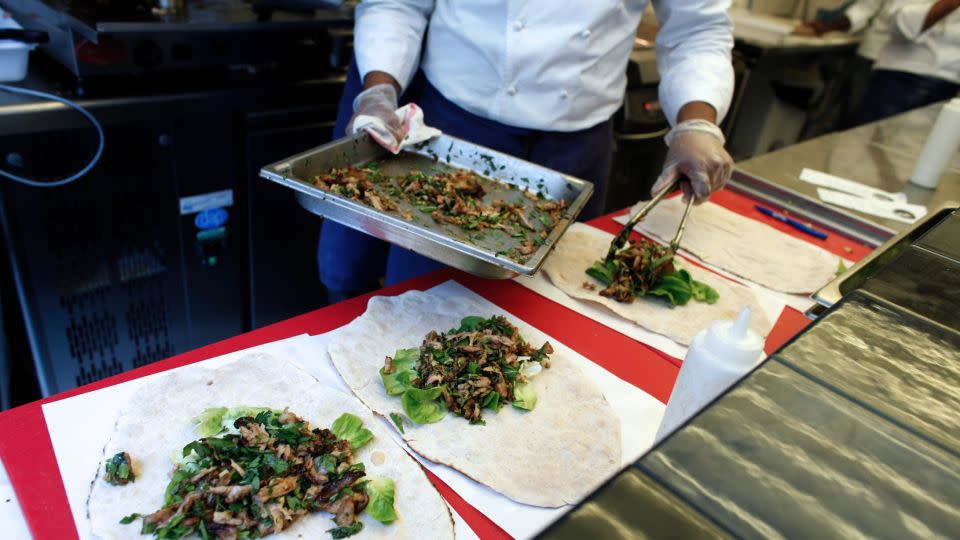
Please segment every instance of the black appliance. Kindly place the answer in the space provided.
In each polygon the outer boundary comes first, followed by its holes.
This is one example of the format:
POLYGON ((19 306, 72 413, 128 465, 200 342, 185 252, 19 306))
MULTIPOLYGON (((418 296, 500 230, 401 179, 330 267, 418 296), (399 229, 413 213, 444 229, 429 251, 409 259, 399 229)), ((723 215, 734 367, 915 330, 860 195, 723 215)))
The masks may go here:
MULTIPOLYGON (((316 273, 315 251, 320 222, 301 210, 291 195, 255 176, 262 165, 329 140, 343 83, 343 74, 332 73, 326 77, 297 82, 257 82, 210 91, 82 101, 104 126, 107 142, 102 160, 87 176, 65 187, 38 189, 0 180, 0 207, 13 287, 2 290, 5 305, 19 303, 30 354, 12 354, 15 369, 32 358, 43 396, 59 392, 322 306, 324 301, 316 273)), ((95 134, 82 117, 65 108, 39 103, 0 103, 0 159, 5 169, 37 179, 55 179, 80 168, 96 148, 95 134)), ((26 384, 23 378, 14 376, 10 385, 26 384)))
POLYGON ((50 40, 39 49, 56 60, 78 79, 110 75, 122 77, 139 74, 180 72, 190 70, 207 76, 206 70, 221 71, 238 70, 247 72, 288 67, 300 73, 321 73, 342 62, 352 26, 351 2, 313 0, 3 0, 2 4, 27 29, 46 31, 50 40))

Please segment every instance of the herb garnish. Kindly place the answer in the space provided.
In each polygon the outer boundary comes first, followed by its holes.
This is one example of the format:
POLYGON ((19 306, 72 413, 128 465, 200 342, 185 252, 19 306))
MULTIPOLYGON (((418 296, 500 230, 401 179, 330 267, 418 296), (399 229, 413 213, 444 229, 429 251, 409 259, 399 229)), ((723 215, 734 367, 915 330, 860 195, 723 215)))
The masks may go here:
POLYGON ((120 452, 105 461, 105 469, 104 480, 108 483, 120 486, 125 485, 136 480, 132 468, 130 455, 126 452, 120 452))

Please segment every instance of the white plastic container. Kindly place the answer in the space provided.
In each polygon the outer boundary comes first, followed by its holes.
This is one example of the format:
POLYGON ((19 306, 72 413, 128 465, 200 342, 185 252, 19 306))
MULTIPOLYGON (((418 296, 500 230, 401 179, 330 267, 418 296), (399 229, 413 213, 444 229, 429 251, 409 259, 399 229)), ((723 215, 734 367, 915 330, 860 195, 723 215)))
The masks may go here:
POLYGON ((916 185, 930 189, 936 189, 948 165, 960 146, 960 98, 955 98, 944 105, 935 122, 927 139, 910 178, 910 182, 916 185))
POLYGON ((723 320, 714 322, 706 329, 698 333, 692 341, 669 399, 663 419, 655 439, 656 443, 671 433, 759 363, 763 358, 763 339, 749 329, 750 307, 745 307, 735 321, 723 320))
MULTIPOLYGON (((29 54, 37 45, 33 44, 26 44, 18 41, 8 40, 0 40, 0 82, 8 82, 19 81, 25 78, 27 73, 29 54)), ((21 29, 23 28, 4 12, 0 11, 0 29, 21 29)))

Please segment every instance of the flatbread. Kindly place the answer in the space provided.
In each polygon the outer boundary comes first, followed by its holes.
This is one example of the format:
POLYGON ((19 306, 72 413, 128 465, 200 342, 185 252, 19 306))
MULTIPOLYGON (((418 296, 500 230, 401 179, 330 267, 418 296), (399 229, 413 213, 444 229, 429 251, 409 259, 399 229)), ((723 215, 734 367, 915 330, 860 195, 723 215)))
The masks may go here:
POLYGON ((637 298, 633 303, 623 303, 600 295, 599 291, 605 287, 599 281, 587 275, 584 271, 605 255, 614 236, 582 224, 573 224, 558 243, 554 251, 545 262, 542 269, 553 284, 570 297, 599 304, 620 316, 656 333, 661 334, 683 345, 689 345, 696 334, 707 327, 712 321, 721 319, 734 320, 744 306, 750 306, 752 311, 750 328, 763 338, 769 333, 772 324, 750 289, 727 280, 708 271, 689 265, 684 266, 694 279, 705 283, 717 290, 720 299, 712 305, 692 300, 684 306, 672 307, 661 298, 637 298), (589 290, 582 287, 585 282, 595 285, 597 290, 589 290))
MULTIPOLYGON (((323 386, 291 362, 260 354, 247 356, 216 370, 205 369, 200 366, 179 370, 147 384, 124 406, 104 453, 105 458, 125 450, 131 455, 136 481, 124 486, 110 485, 101 478, 104 466, 101 462, 88 499, 87 508, 94 536, 102 539, 153 538, 139 535, 140 520, 128 525, 118 524, 121 518, 134 512, 147 514, 160 509, 172 467, 171 456, 196 437, 190 420, 208 407, 261 406, 279 409, 286 407, 315 426, 329 427, 345 411, 357 415, 374 434, 373 440, 356 452, 356 459, 364 463, 369 477, 386 476, 395 481, 395 509, 400 519, 388 526, 362 513, 363 530, 353 538, 409 538, 454 538, 453 523, 448 507, 416 462, 393 441, 386 427, 353 397, 323 386)), ((287 529, 267 538, 320 540, 331 537, 326 531, 336 526, 330 514, 319 512, 301 518, 287 529)))
MULTIPOLYGON (((483 414, 487 425, 472 425, 463 418, 450 414, 436 424, 406 425, 403 436, 411 448, 427 459, 455 468, 475 480, 518 502, 543 507, 557 507, 579 501, 601 482, 617 471, 621 463, 620 420, 599 389, 579 371, 568 356, 558 350, 551 358, 551 367, 531 380, 538 397, 538 403, 533 411, 522 411, 509 406, 483 414)), ((329 352, 335 367, 360 399, 378 414, 403 413, 399 397, 387 396, 379 372, 385 357, 402 348, 419 347, 425 335, 432 330, 444 331, 458 327, 462 318, 471 315, 489 316, 503 314, 473 300, 436 296, 415 290, 395 297, 373 297, 363 315, 342 330, 329 352)), ((512 316, 505 314, 527 341, 537 346, 548 340, 547 336, 512 316)))
MULTIPOLYGON (((781 232, 767 225, 740 215, 708 201, 692 209, 681 243, 681 250, 730 273, 774 290, 795 294, 808 294, 816 291, 834 278, 839 258, 824 249, 781 232)), ((680 196, 659 203, 636 228, 643 233, 664 243, 670 242, 677 230, 684 208, 680 196)), ((631 208, 631 216, 640 209, 642 202, 631 208)))

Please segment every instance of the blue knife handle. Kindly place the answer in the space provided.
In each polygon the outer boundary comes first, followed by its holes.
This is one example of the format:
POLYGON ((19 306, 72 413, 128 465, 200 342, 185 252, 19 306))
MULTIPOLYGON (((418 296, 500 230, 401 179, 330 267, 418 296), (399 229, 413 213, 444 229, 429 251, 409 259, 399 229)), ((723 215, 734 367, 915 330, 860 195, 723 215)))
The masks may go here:
POLYGON ((789 225, 800 231, 822 240, 828 238, 828 234, 824 232, 817 230, 806 224, 785 216, 770 209, 755 204, 755 208, 762 213, 789 225))

